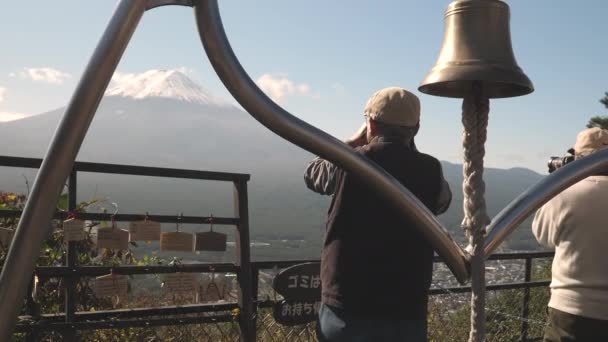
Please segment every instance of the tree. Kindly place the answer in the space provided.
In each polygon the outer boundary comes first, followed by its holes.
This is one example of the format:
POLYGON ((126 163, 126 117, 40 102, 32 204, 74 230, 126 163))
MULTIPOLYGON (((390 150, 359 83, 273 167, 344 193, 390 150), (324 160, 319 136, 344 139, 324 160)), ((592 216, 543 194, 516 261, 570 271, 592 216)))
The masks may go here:
MULTIPOLYGON (((587 125, 587 128, 592 128, 596 127, 604 129, 608 129, 608 116, 593 116, 589 121, 587 125)), ((608 92, 606 92, 604 98, 600 99, 600 103, 602 103, 608 110, 608 92)))

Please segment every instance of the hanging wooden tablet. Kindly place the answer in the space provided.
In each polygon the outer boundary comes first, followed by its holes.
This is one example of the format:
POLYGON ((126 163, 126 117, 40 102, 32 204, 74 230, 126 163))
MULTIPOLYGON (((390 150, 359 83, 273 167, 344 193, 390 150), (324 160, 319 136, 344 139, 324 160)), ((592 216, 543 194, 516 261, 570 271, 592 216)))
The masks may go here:
POLYGON ((129 233, 127 230, 121 229, 117 227, 109 227, 105 228, 99 228, 97 232, 97 247, 99 248, 116 249, 125 250, 129 248, 129 233))
POLYGON ((196 233, 196 238, 195 251, 226 251, 227 241, 227 235, 225 234, 212 231, 207 232, 196 233))
POLYGON ((195 251, 226 251, 227 239, 227 235, 222 233, 214 232, 213 229, 214 218, 212 213, 208 220, 210 227, 210 232, 205 232, 197 233, 196 236, 195 251))
POLYGON ((161 232, 161 226, 159 222, 148 220, 142 221, 134 221, 129 223, 130 241, 156 241, 160 240, 161 232))
POLYGON ((84 221, 75 218, 71 218, 63 222, 64 238, 64 242, 75 241, 79 241, 84 240, 85 236, 84 229, 85 225, 84 221))
POLYGON ((203 302, 216 302, 225 299, 226 287, 226 279, 224 276, 213 274, 212 273, 206 285, 204 283, 202 297, 203 302))
POLYGON ((95 296, 100 297, 111 296, 124 297, 127 295, 128 287, 128 277, 124 275, 109 274, 95 278, 95 296))
POLYGON ((14 230, 12 229, 0 227, 0 242, 2 246, 6 248, 6 247, 10 246, 14 234, 14 230))
POLYGON ((165 232, 161 233, 160 238, 160 247, 161 251, 176 251, 193 252, 193 235, 190 233, 175 231, 177 232, 165 232))
POLYGON ((164 287, 168 292, 172 294, 183 295, 193 295, 197 291, 198 285, 196 274, 192 273, 183 273, 179 272, 177 273, 171 273, 164 276, 164 287))

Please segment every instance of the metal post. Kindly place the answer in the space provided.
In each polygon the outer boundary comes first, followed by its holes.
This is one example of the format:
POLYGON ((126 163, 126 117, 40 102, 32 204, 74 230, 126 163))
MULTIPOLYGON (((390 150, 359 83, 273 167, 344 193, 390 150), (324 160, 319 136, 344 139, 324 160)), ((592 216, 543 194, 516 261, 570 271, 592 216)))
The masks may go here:
POLYGON ((236 235, 236 241, 237 263, 239 267, 238 279, 239 285, 239 302, 240 310, 239 321, 241 332, 241 342, 254 342, 256 338, 255 314, 253 299, 252 268, 250 257, 250 246, 247 183, 244 181, 238 181, 234 183, 234 197, 235 215, 239 220, 236 235))
POLYGON ((30 197, 25 207, 0 277, 0 341, 9 341, 27 289, 27 284, 33 272, 36 260, 55 209, 55 205, 73 165, 74 161, 101 99, 116 67, 139 21, 144 13, 147 1, 139 0, 121 0, 118 5, 91 58, 57 129, 33 185, 30 197))
MULTIPOLYGON (((528 319, 529 313, 530 291, 530 287, 525 287, 524 292, 523 303, 521 315, 522 319, 521 326, 520 341, 528 341, 528 319)), ((525 260, 525 282, 527 283, 531 281, 531 274, 532 258, 528 256, 525 260)))
MULTIPOLYGON (((37 303, 35 303, 33 296, 34 285, 35 281, 34 277, 32 277, 30 284, 28 288, 28 292, 26 300, 27 311, 29 315, 31 315, 34 319, 38 318, 40 313, 38 312, 37 303)), ((26 335, 26 342, 34 342, 38 340, 38 335, 37 331, 36 326, 32 326, 32 328, 26 335)))
POLYGON ((488 233, 485 239, 484 253, 487 258, 524 220, 552 198, 572 185, 590 176, 608 170, 608 149, 597 152, 568 164, 547 176, 533 186, 528 189, 514 200, 497 215, 496 215, 487 229, 488 233))
POLYGON ((258 308, 258 304, 259 296, 258 298, 259 284, 259 274, 260 270, 256 267, 252 267, 252 293, 253 307, 253 311, 254 315, 252 321, 254 322, 250 323, 255 327, 257 333, 257 322, 258 308))
MULTIPOLYGON (((66 323, 73 323, 75 317, 76 305, 76 278, 71 274, 65 278, 66 283, 65 290, 65 319, 66 323)), ((69 176, 68 191, 68 208, 69 212, 73 212, 76 210, 77 202, 77 171, 73 169, 69 176)), ((77 259, 76 242, 71 240, 68 244, 68 248, 66 258, 66 266, 71 269, 77 266, 77 259)), ((78 338, 76 330, 72 329, 68 329, 63 333, 65 341, 77 341, 78 338)))

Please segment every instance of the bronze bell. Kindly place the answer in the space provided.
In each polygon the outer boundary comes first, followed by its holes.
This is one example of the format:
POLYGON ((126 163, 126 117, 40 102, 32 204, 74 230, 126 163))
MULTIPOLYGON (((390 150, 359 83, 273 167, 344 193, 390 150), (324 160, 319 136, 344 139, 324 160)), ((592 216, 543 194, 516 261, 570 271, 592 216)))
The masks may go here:
POLYGON ((473 82, 481 85, 483 95, 489 98, 502 98, 519 96, 531 93, 534 89, 532 83, 517 64, 514 55, 511 43, 509 22, 510 18, 509 6, 501 0, 456 0, 449 5, 445 17, 446 25, 443 44, 437 63, 420 85, 419 90, 427 94, 445 97, 462 98, 471 93, 473 82))

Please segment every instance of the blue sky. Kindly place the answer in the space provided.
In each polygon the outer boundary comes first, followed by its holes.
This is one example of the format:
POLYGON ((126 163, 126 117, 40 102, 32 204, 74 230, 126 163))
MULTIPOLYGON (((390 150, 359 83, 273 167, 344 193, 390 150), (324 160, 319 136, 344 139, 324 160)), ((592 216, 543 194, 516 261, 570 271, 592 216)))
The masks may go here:
MULTIPOLYGON (((255 80, 264 77, 271 82, 287 82, 294 87, 291 92, 283 88, 281 103, 287 110, 340 138, 348 137, 362 122, 362 109, 367 98, 377 89, 395 85, 414 90, 421 98, 423 114, 418 144, 421 149, 443 160, 458 162, 462 159, 460 110, 461 100, 426 96, 416 91, 419 82, 436 62, 443 34, 443 14, 449 1, 325 1, 233 0, 220 2, 224 23, 233 47, 245 68, 255 80)), ((608 89, 607 46, 604 40, 608 35, 608 2, 601 0, 559 2, 545 0, 523 1, 510 1, 513 45, 518 62, 535 84, 536 92, 524 97, 492 101, 488 136, 486 165, 500 168, 525 167, 544 173, 547 156, 562 153, 573 144, 577 132, 582 129, 590 116, 608 113, 598 101, 608 89)), ((5 1, 0 4, 0 37, 3 47, 0 57, 0 113, 34 115, 66 104, 115 6, 112 0, 64 0, 60 1, 5 1)), ((230 97, 210 67, 198 38, 191 8, 165 6, 146 13, 118 68, 121 73, 137 73, 152 69, 183 68, 194 79, 219 96, 230 97)))

